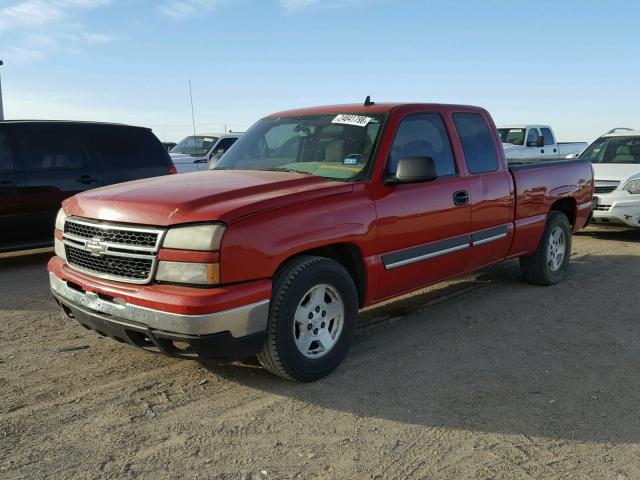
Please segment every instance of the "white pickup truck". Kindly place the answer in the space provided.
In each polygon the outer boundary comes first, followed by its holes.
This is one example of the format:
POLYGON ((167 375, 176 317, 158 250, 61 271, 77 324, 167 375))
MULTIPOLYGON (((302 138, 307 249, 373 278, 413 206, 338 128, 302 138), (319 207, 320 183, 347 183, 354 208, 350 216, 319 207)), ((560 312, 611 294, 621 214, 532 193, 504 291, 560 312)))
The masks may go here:
POLYGON ((588 142, 572 142, 558 143, 551 127, 546 125, 506 125, 498 128, 507 160, 511 163, 518 163, 537 162, 543 160, 558 160, 568 158, 575 158, 588 147, 588 142))
POLYGON ((191 136, 186 137, 170 150, 170 155, 178 173, 185 173, 203 170, 208 170, 212 159, 216 160, 233 145, 241 135, 241 133, 233 133, 215 134, 210 134, 191 136))

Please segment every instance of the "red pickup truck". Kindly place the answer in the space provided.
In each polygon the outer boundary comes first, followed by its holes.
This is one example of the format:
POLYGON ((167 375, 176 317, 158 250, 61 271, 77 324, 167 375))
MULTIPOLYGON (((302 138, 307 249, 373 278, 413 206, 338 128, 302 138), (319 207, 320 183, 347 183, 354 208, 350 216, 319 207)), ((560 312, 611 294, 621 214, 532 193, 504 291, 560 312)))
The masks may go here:
POLYGON ((589 222, 594 184, 591 163, 579 160, 508 167, 494 123, 486 111, 477 107, 429 104, 366 104, 290 110, 272 115, 259 121, 227 152, 212 171, 136 181, 85 192, 65 201, 56 221, 55 239, 56 255, 48 264, 53 295, 66 313, 87 328, 138 347, 179 357, 228 362, 256 355, 264 368, 287 379, 313 381, 333 371, 344 358, 354 334, 359 309, 507 259, 519 258, 524 279, 534 284, 553 285, 562 279, 570 259, 572 234, 589 222))

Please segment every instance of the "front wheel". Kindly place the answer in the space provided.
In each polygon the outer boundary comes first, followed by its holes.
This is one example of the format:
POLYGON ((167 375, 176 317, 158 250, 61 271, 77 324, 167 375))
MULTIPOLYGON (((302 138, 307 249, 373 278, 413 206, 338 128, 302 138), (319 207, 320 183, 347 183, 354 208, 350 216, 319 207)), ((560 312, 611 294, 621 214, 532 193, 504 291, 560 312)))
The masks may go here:
POLYGON ((357 319, 358 299, 356 288, 350 275, 342 265, 328 258, 309 256, 297 258, 275 277, 265 346, 258 356, 260 363, 270 372, 290 380, 313 381, 329 374, 340 364, 346 355, 354 334, 357 319))
POLYGON ((545 286, 556 284, 564 278, 571 254, 571 227, 566 215, 558 211, 551 211, 541 240, 536 250, 532 255, 520 258, 520 266, 524 279, 531 283, 545 286))

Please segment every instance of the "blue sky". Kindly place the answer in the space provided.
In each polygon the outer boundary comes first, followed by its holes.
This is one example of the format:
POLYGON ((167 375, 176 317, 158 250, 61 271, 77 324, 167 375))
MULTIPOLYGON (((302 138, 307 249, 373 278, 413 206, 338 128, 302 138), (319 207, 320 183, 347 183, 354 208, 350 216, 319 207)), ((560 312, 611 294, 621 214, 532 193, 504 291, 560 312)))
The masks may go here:
POLYGON ((367 94, 377 101, 412 101, 465 103, 485 106, 499 123, 550 123, 561 140, 591 140, 610 128, 621 126, 640 128, 638 86, 640 78, 639 2, 631 0, 536 0, 195 0, 0 0, 0 58, 6 62, 1 71, 6 118, 51 118, 113 121, 150 126, 162 140, 178 140, 192 130, 187 81, 192 81, 198 131, 221 131, 225 123, 232 129, 243 129, 270 112, 303 106, 362 101, 367 94))

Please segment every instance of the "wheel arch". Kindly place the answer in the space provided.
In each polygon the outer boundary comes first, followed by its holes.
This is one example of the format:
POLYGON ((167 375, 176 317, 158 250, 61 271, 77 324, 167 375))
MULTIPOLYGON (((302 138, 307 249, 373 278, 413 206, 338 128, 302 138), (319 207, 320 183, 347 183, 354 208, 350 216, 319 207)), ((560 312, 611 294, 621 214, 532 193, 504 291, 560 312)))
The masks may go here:
POLYGON ((351 243, 335 243, 298 252, 287 258, 278 266, 277 271, 280 271, 293 261, 302 256, 315 256, 329 258, 339 263, 347 270, 355 284, 358 295, 358 304, 361 309, 364 306, 367 294, 367 274, 363 255, 359 247, 351 243))
POLYGON ((555 201, 551 206, 549 211, 558 211, 564 214, 568 219, 571 226, 575 225, 577 214, 577 202, 575 198, 571 197, 565 197, 555 201))

